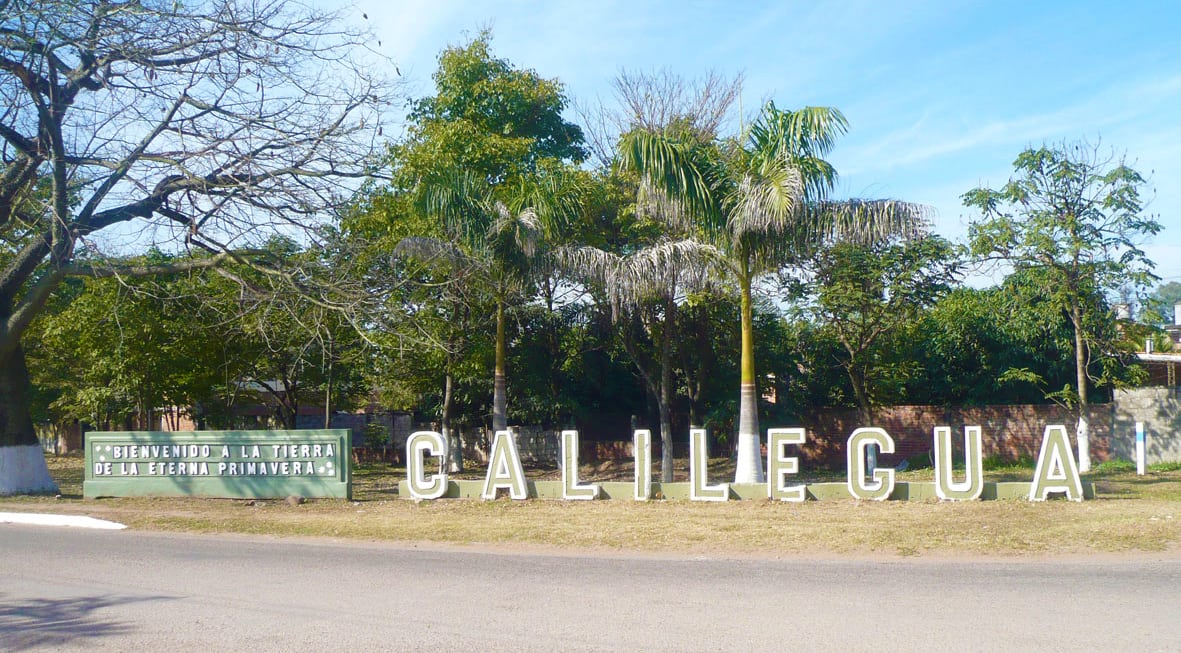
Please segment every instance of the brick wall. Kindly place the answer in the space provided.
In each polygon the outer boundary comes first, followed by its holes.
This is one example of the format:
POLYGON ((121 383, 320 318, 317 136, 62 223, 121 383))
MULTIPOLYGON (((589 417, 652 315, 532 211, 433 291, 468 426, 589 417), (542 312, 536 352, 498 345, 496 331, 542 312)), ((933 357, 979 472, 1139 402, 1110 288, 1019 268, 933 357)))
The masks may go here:
MULTIPOLYGON (((1046 425, 1063 424, 1073 436, 1076 421, 1070 411, 1055 405, 999 405, 970 407, 902 406, 875 409, 868 421, 855 409, 818 409, 805 416, 800 424, 762 424, 764 429, 771 427, 805 426, 808 437, 799 454, 801 466, 840 469, 846 466, 846 441, 855 428, 872 426, 885 429, 895 442, 895 453, 880 455, 880 465, 895 466, 910 457, 931 451, 934 426, 950 426, 953 432, 953 450, 956 456, 962 455, 962 436, 964 425, 979 425, 982 429, 983 452, 986 457, 994 455, 1008 461, 1037 457, 1046 425)), ((515 425, 519 452, 526 461, 557 464, 559 431, 515 425)), ((1114 413, 1112 404, 1091 407, 1091 455, 1095 463, 1111 458, 1111 437, 1114 413)), ((614 440, 590 440, 580 438, 580 462, 632 458, 631 438, 614 440)), ((491 437, 481 429, 466 429, 464 433, 465 459, 486 463, 491 437)), ((688 432, 675 434, 675 457, 688 457, 688 432)), ((653 458, 658 461, 660 455, 659 434, 653 432, 653 458)), ((715 448, 711 455, 726 455, 715 448)))
MULTIPOLYGON (((1011 461, 1024 457, 1036 458, 1046 425, 1064 424, 1073 435, 1076 421, 1069 410, 1056 405, 998 405, 953 407, 927 406, 900 406, 875 409, 868 421, 855 409, 826 409, 814 411, 805 417, 802 424, 808 431, 808 443, 802 447, 801 463, 841 469, 845 464, 845 443, 854 429, 864 426, 882 427, 895 441, 895 454, 880 456, 880 464, 894 466, 908 458, 931 450, 934 426, 952 427, 954 445, 960 448, 964 426, 981 425, 984 453, 986 457, 995 455, 1011 461)), ((1109 459, 1113 417, 1112 405, 1098 405, 1090 408, 1091 458, 1099 462, 1109 459)))

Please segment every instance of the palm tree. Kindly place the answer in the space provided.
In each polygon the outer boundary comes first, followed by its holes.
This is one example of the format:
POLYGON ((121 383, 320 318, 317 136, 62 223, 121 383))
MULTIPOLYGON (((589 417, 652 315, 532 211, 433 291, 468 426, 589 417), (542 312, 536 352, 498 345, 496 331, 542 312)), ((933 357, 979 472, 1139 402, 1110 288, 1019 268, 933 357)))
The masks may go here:
POLYGON ((659 352, 656 366, 660 378, 655 378, 651 366, 645 365, 633 340, 625 334, 624 345, 658 406, 662 447, 661 476, 663 482, 673 482, 672 403, 672 346, 677 325, 678 297, 685 290, 703 286, 718 256, 717 250, 709 245, 692 240, 662 240, 635 252, 621 255, 590 247, 566 248, 554 252, 558 265, 570 275, 601 287, 609 302, 614 321, 622 321, 621 316, 636 317, 659 352))
POLYGON ((420 181, 416 194, 417 208, 436 221, 442 238, 414 237, 403 239, 397 247, 401 253, 463 272, 468 279, 479 279, 490 293, 496 308, 495 360, 492 427, 495 432, 507 428, 506 369, 506 311, 511 301, 526 291, 538 260, 539 249, 545 238, 554 236, 578 207, 581 188, 575 176, 559 171, 542 172, 528 179, 521 179, 511 186, 491 184, 484 178, 463 169, 453 169, 420 181))
POLYGON ((641 174, 648 183, 685 209, 670 214, 688 216, 700 237, 723 254, 727 272, 740 295, 741 353, 738 453, 735 483, 763 483, 753 340, 753 286, 759 277, 805 257, 816 246, 835 239, 873 240, 890 235, 921 230, 925 223, 922 206, 887 200, 855 200, 833 201, 826 199, 835 182, 836 172, 824 158, 848 125, 842 114, 834 108, 810 107, 796 111, 780 110, 768 102, 751 128, 738 139, 705 143, 664 133, 637 131, 626 134, 621 143, 621 166, 641 174))

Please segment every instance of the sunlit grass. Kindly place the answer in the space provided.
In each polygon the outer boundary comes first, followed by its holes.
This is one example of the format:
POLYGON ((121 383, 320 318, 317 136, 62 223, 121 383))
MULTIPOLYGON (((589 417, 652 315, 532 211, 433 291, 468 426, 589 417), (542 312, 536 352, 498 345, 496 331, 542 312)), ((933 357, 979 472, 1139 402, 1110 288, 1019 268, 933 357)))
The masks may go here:
MULTIPOLYGON (((0 510, 32 510, 83 514, 120 521, 134 528, 174 531, 332 537, 403 542, 427 542, 519 548, 532 546, 611 551, 729 555, 774 555, 873 554, 906 555, 1013 555, 1176 550, 1181 541, 1181 470, 1155 468, 1142 478, 1121 467, 1100 469, 1086 477, 1096 484, 1098 499, 1081 503, 1056 500, 1040 503, 1017 500, 958 503, 834 501, 780 504, 763 501, 735 501, 717 505, 679 501, 641 503, 629 501, 568 502, 537 500, 523 502, 448 500, 416 503, 396 497, 403 470, 385 465, 363 466, 354 471, 354 501, 314 500, 296 506, 281 500, 243 500, 172 498, 134 498, 81 501, 82 462, 76 457, 50 458, 51 471, 61 486, 62 498, 23 497, 0 500, 0 510)), ((632 474, 628 463, 584 467, 583 477, 596 480, 628 480, 632 474)), ((1031 480, 1032 470, 1021 467, 987 471, 988 480, 1031 480)), ((899 480, 930 480, 930 469, 899 474, 899 480)), ((807 480, 843 481, 843 474, 821 472, 807 480)), ((723 479, 729 462, 717 460, 710 472, 723 479)), ((556 477, 556 470, 542 470, 530 477, 556 477)), ((480 477, 479 471, 469 470, 468 477, 480 477)))

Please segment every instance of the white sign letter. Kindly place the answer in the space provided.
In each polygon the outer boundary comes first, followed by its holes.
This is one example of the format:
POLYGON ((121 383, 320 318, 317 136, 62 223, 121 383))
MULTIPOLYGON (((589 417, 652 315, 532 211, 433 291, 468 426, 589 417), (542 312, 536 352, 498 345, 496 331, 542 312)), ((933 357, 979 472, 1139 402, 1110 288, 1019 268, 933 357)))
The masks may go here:
POLYGON ((798 484, 790 487, 786 485, 787 475, 799 473, 798 457, 786 457, 785 445, 799 445, 805 443, 806 433, 805 428, 773 428, 767 430, 768 452, 768 487, 769 497, 774 500, 797 502, 803 502, 806 497, 806 485, 798 484))
POLYGON ((431 431, 419 431, 412 434, 407 440, 406 446, 407 458, 407 481, 412 498, 430 500, 442 497, 446 492, 448 485, 445 463, 446 457, 446 444, 441 434, 431 431), (427 456, 440 458, 439 473, 431 475, 428 480, 424 475, 424 452, 427 456))
POLYGON ((727 501, 729 497, 729 491, 728 484, 707 485, 708 467, 708 457, 706 443, 706 431, 702 429, 690 429, 690 481, 691 500, 698 501, 727 501))
POLYGON ((510 430, 496 431, 490 454, 487 474, 481 497, 486 500, 495 500, 497 488, 507 487, 513 500, 524 500, 529 496, 523 468, 513 435, 510 430))
POLYGON ((894 441, 885 430, 878 428, 859 428, 854 430, 847 442, 847 470, 849 491, 855 499, 870 500, 886 500, 894 490, 894 470, 889 468, 884 469, 876 468, 872 470, 873 482, 866 481, 866 449, 873 444, 877 444, 882 453, 894 453, 894 441))
POLYGON ((578 432, 574 430, 563 430, 561 434, 563 493, 563 498, 569 500, 593 500, 599 496, 600 486, 596 484, 578 484, 578 432))
POLYGON ((983 488, 982 451, 981 426, 965 426, 964 436, 965 458, 965 480, 958 482, 953 480, 952 448, 950 427, 934 427, 934 470, 936 495, 943 500, 974 500, 980 498, 983 488))
POLYGON ((1049 492, 1065 492, 1068 499, 1082 502, 1083 494, 1079 470, 1071 448, 1065 425, 1046 426, 1035 471, 1035 475, 1030 487, 1029 500, 1034 501, 1045 501, 1049 492))
POLYGON ((633 447, 635 471, 635 487, 634 498, 638 501, 648 501, 652 495, 651 450, 651 431, 646 429, 636 429, 633 436, 633 447))

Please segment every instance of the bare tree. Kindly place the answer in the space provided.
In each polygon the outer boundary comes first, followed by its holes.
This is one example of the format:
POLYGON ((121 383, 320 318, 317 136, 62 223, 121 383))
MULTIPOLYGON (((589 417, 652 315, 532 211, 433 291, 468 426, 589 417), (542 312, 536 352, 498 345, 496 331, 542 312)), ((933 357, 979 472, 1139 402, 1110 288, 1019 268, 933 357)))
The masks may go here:
POLYGON ((601 166, 610 167, 615 159, 617 140, 621 135, 636 129, 656 133, 672 129, 690 134, 697 140, 707 142, 714 139, 732 116, 733 109, 742 91, 743 77, 741 73, 729 78, 711 70, 700 78, 688 80, 667 69, 650 72, 621 70, 612 83, 616 106, 611 107, 601 102, 577 107, 592 154, 601 166))
MULTIPOLYGON (((132 0, 126 1, 0 0, 0 253, 0 494, 52 489, 27 410, 28 377, 20 337, 65 276, 97 273, 77 256, 84 249, 164 242, 242 259, 239 253, 278 231, 285 234, 312 226, 348 196, 376 153, 380 109, 393 91, 358 62, 367 35, 338 25, 338 16, 280 0, 132 0)), ((218 256, 198 259, 214 265, 218 256)))

